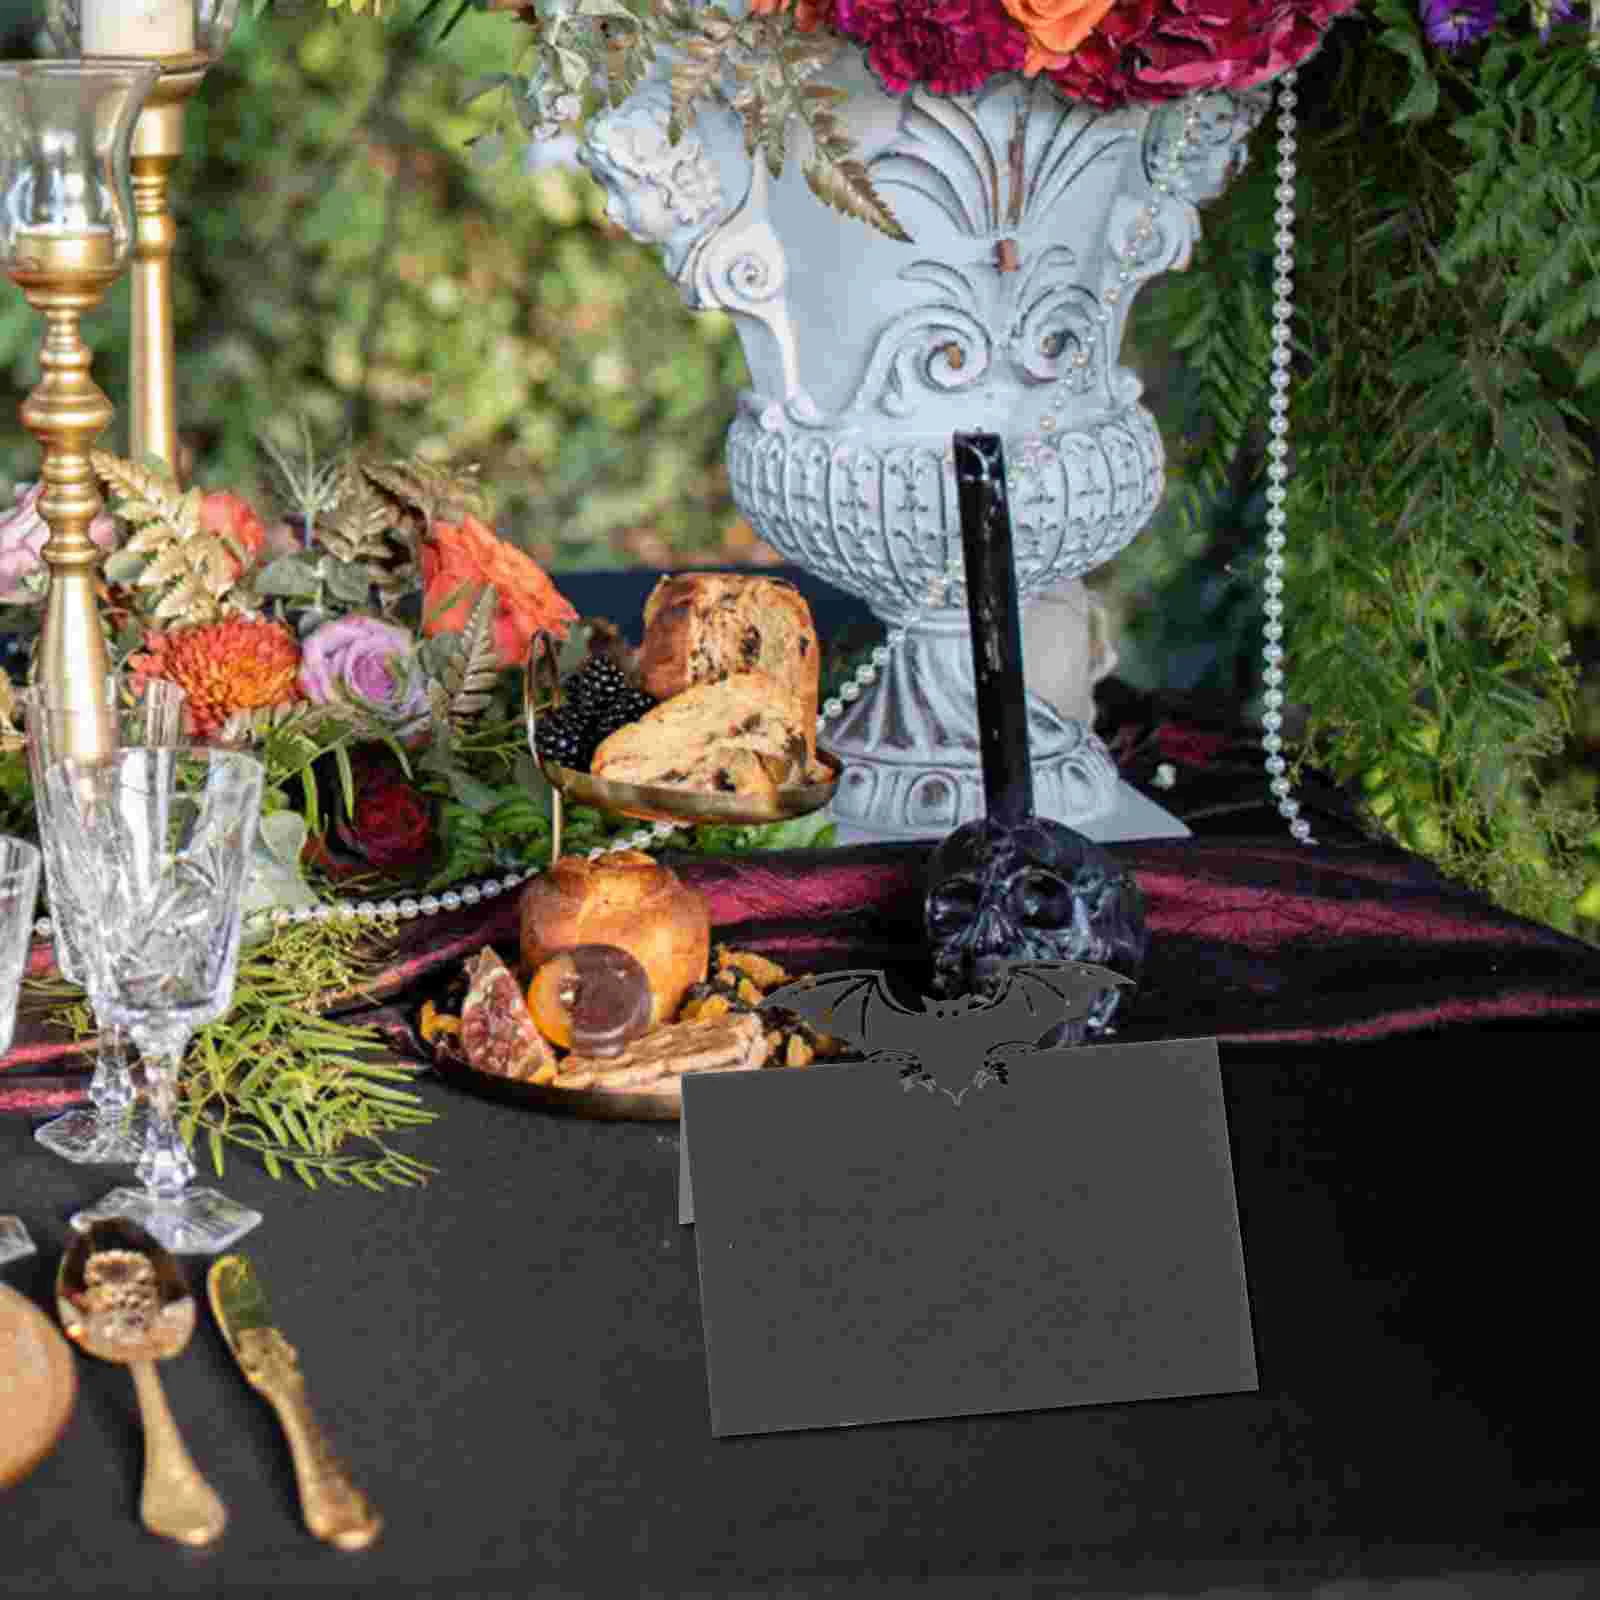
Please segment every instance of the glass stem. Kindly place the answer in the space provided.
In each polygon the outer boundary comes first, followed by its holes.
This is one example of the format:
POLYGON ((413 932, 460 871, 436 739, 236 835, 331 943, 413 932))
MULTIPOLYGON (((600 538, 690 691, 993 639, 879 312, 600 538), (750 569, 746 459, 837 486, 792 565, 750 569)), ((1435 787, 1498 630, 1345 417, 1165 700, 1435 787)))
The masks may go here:
POLYGON ((130 1108, 135 1097, 126 1030, 119 1025, 107 1023, 99 1028, 97 1063, 89 1088, 89 1096, 101 1120, 110 1123, 118 1121, 130 1108))
POLYGON ((135 1040, 145 1061, 151 1114, 146 1132, 144 1151, 136 1168, 139 1181, 153 1197, 170 1203, 179 1200, 195 1174, 195 1166, 177 1127, 177 1097, 180 1065, 190 1030, 180 1027, 153 1026, 135 1029, 135 1040))

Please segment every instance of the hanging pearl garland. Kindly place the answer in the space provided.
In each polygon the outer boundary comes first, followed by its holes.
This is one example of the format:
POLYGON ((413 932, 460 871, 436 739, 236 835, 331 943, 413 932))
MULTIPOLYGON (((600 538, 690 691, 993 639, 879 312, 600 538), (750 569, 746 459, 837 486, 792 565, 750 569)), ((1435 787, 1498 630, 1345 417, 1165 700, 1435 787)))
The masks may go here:
POLYGON ((1281 740, 1283 693, 1282 603, 1287 490, 1288 421, 1293 303, 1295 164, 1294 108, 1296 71, 1283 74, 1277 97, 1279 109, 1278 170, 1274 269, 1273 339, 1268 455, 1266 592, 1265 609, 1263 748, 1267 751, 1265 766, 1280 815, 1289 821, 1291 835, 1302 844, 1314 844, 1310 823, 1299 817, 1300 805, 1292 796, 1281 740))

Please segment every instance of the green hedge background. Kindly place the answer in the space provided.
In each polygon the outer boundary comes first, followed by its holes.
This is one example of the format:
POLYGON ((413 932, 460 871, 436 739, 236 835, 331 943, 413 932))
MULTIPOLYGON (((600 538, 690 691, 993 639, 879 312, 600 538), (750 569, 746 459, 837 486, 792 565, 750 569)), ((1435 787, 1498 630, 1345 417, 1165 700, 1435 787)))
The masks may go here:
MULTIPOLYGON (((301 413, 326 448, 348 437, 386 452, 478 461, 502 529, 551 568, 775 561, 731 507, 721 446, 746 366, 728 318, 686 311, 654 255, 607 224, 601 195, 585 174, 559 166, 524 172, 520 151, 485 169, 465 148, 487 126, 487 110, 460 104, 468 79, 514 66, 527 34, 509 15, 471 14, 440 47, 395 22, 326 11, 320 3, 248 17, 188 112, 188 148, 172 188, 181 234, 176 288, 182 444, 190 480, 274 501, 258 432, 292 445, 301 413)), ((1264 528, 1260 484, 1247 470, 1198 522, 1179 515, 1175 493, 1151 530, 1093 579, 1121 619, 1121 676, 1141 687, 1187 689, 1245 701, 1259 691, 1260 594, 1240 554, 1259 549, 1264 528)), ((1566 619, 1584 677, 1577 741, 1544 775, 1573 805, 1591 804, 1600 785, 1600 568, 1591 519, 1566 619)), ((1182 478, 1185 440, 1203 423, 1191 374, 1147 329, 1161 323, 1159 281, 1135 313, 1128 355, 1168 436, 1174 480, 1182 478)), ((86 324, 99 380, 121 411, 126 391, 127 280, 86 324)), ((0 298, 0 357, 18 402, 37 377, 38 319, 15 293, 0 298)), ((9 406, 0 408, 0 496, 37 473, 37 449, 9 406)), ((8 58, 51 53, 36 20, 43 7, 3 3, 0 22, 8 58)), ((1547 919, 1595 939, 1600 920, 1565 904, 1547 919)), ((1230 227, 1230 196, 1207 211, 1208 233, 1230 227)), ((1593 895, 1600 913, 1600 833, 1591 840, 1593 895)), ((1253 159, 1271 161, 1271 129, 1262 129, 1253 159)), ((127 449, 121 418, 107 444, 127 449)))

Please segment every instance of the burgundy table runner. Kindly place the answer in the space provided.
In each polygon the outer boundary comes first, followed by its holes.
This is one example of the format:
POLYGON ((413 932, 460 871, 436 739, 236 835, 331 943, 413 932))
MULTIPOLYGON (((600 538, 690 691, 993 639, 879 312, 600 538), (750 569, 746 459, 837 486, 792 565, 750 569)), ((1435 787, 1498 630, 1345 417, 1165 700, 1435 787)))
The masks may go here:
MULTIPOLYGON (((1144 726, 1124 723, 1116 745, 1125 776, 1143 788, 1162 762, 1177 768, 1177 784, 1152 796, 1188 820, 1196 837, 1108 846, 1114 857, 1133 869, 1146 898, 1151 952, 1117 1036, 1122 1040, 1209 1035, 1234 1046, 1358 1042, 1482 1025, 1600 1025, 1600 950, 1508 912, 1442 877, 1426 861, 1363 835, 1348 797, 1326 782, 1310 780, 1300 794, 1320 842, 1305 848, 1289 839, 1265 795, 1257 745, 1238 730, 1172 720, 1147 710, 1144 726)), ((665 858, 709 898, 716 941, 759 950, 796 972, 881 967, 921 976, 921 876, 928 846, 917 843, 725 858, 678 855, 665 858)), ((518 897, 514 894, 406 927, 400 956, 367 994, 341 1009, 375 1023, 398 1051, 422 1057, 409 1024, 426 990, 486 943, 516 951, 518 897)), ((47 1035, 25 1005, 13 1051, 0 1064, 0 1111, 44 1114, 82 1101, 89 1061, 83 1049, 47 1035)), ((36 949, 35 967, 48 965, 48 950, 36 949)))

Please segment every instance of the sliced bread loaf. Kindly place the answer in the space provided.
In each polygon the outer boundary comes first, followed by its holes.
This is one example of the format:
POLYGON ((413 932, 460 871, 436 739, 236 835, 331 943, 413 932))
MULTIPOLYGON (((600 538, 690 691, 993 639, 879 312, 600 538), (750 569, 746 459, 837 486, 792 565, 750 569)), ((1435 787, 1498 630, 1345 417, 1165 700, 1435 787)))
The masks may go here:
POLYGON ((798 699, 784 684, 763 672, 746 672, 687 689, 601 741, 590 766, 594 775, 613 782, 672 787, 773 798, 778 788, 808 781, 812 768, 798 699))
POLYGON ((797 589, 785 580, 741 574, 698 572, 663 577, 644 606, 645 632, 637 663, 644 687, 659 701, 666 701, 693 687, 749 672, 761 672, 789 687, 800 703, 802 731, 808 757, 814 753, 820 674, 820 649, 809 607, 797 589))

